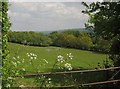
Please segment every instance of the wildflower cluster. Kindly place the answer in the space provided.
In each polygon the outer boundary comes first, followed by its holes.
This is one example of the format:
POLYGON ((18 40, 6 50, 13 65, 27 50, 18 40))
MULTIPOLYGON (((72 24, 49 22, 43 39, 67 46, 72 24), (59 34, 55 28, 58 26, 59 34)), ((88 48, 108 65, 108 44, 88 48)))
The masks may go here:
POLYGON ((68 58, 72 60, 73 58, 73 57, 72 53, 68 53, 70 54, 67 54, 68 58))
POLYGON ((27 53, 27 56, 32 60, 33 59, 37 59, 37 55, 33 53, 27 53))
POLYGON ((15 72, 16 75, 17 75, 26 71, 25 68, 20 68, 22 69, 17 71, 19 72, 16 71, 16 73, 14 70, 15 70, 15 68, 16 68, 21 64, 25 62, 25 59, 23 58, 21 58, 18 56, 14 57, 13 56, 13 61, 11 61, 11 63, 14 67, 14 68, 13 72, 12 70, 13 74, 15 72))
POLYGON ((57 56, 57 61, 63 63, 64 61, 64 57, 60 55, 57 56))
POLYGON ((44 86, 48 87, 52 87, 52 83, 51 85, 52 81, 51 78, 49 78, 45 81, 46 85, 44 86))
POLYGON ((64 61, 64 67, 68 70, 72 70, 72 67, 70 63, 67 62, 71 60, 74 58, 73 57, 72 53, 68 53, 67 56, 67 58, 65 58, 61 55, 59 55, 57 56, 57 60, 59 67, 57 68, 61 69, 63 67, 61 66, 60 68, 60 63, 63 63, 64 61), (69 60, 69 59, 70 59, 70 60, 69 60))
MULTIPOLYGON (((17 57, 13 57, 14 61, 11 61, 11 62, 15 68, 17 65, 22 63, 22 61, 20 61, 20 57, 18 55, 17 57)), ((24 62, 24 61, 23 60, 23 62, 24 62)))
POLYGON ((50 85, 51 81, 51 78, 48 78, 48 82, 50 85))
POLYGON ((16 68, 17 64, 17 63, 12 61, 11 62, 16 68))
POLYGON ((64 65, 66 69, 71 70, 72 70, 72 67, 70 63, 67 63, 64 65))

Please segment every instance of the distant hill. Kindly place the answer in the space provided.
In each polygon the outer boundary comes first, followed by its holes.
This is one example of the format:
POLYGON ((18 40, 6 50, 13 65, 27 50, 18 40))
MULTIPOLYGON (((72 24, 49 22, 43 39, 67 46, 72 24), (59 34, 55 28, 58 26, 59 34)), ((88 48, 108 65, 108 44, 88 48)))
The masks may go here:
MULTIPOLYGON (((89 29, 88 31, 86 28, 73 28, 71 29, 63 29, 59 30, 47 31, 30 31, 33 32, 38 32, 36 33, 40 32, 45 34, 48 35, 53 32, 56 31, 59 33, 63 33, 61 32, 69 30, 74 30, 83 32, 87 32, 90 33, 88 32, 93 33, 93 31, 89 29)), ((20 31, 13 31, 16 32, 22 32, 20 31)), ((30 32, 28 31, 21 31, 24 32, 30 32)))
POLYGON ((69 29, 59 30, 47 31, 39 31, 41 32, 48 35, 49 34, 52 32, 56 31, 60 33, 67 30, 77 30, 83 32, 92 32, 92 30, 88 30, 85 28, 76 28, 72 29, 69 29))

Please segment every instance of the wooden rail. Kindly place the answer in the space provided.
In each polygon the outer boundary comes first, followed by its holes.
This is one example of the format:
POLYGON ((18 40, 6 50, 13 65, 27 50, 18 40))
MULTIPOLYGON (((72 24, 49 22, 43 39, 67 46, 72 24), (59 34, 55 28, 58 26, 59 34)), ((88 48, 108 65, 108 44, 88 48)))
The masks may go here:
POLYGON ((26 77, 29 76, 35 76, 48 75, 56 75, 63 74, 61 75, 68 74, 77 73, 81 73, 82 71, 82 73, 86 72, 90 72, 101 71, 111 70, 120 69, 120 67, 113 67, 109 68, 103 68, 90 70, 84 70, 74 71, 60 72, 52 72, 42 73, 28 74, 20 75, 17 77, 22 76, 26 77))
POLYGON ((81 84, 77 84, 66 86, 57 86, 54 88, 67 88, 79 86, 90 86, 103 84, 114 83, 120 82, 120 78, 119 80, 113 80, 107 81, 97 82, 91 83, 81 84))
MULTIPOLYGON (((89 70, 84 70, 74 71, 60 72, 53 72, 43 73, 29 74, 19 75, 18 77, 24 76, 25 77, 36 76, 40 76, 45 75, 43 76, 47 75, 51 75, 62 74, 62 75, 67 74, 77 73, 84 72, 82 73, 87 72, 91 72, 100 71, 113 70, 120 69, 120 67, 112 67, 110 68, 104 68, 89 70)), ((60 88, 61 89, 75 87, 81 87, 79 86, 83 87, 88 86, 98 85, 105 84, 109 84, 114 83, 112 84, 120 83, 120 79, 116 80, 111 80, 99 82, 87 83, 83 84, 79 84, 79 83, 71 85, 65 86, 55 86, 52 88, 49 89, 58 88, 56 89, 60 88)), ((44 87, 42 88, 44 89, 44 87)))

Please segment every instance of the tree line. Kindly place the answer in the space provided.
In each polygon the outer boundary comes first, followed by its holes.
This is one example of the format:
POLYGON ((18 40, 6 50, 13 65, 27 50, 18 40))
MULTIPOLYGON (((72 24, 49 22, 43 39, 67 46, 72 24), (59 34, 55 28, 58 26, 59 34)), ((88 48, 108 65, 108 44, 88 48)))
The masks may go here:
POLYGON ((40 46, 44 47, 49 46, 55 46, 68 48, 72 48, 86 50, 90 50, 99 52, 108 53, 109 51, 110 45, 110 41, 103 38, 99 36, 99 37, 94 34, 95 33, 87 32, 83 32, 76 30, 65 30, 67 31, 59 32, 55 31, 50 33, 49 35, 46 35, 40 32, 31 32, 33 31, 27 32, 15 32, 9 31, 8 37, 8 41, 10 42, 23 44, 25 45, 40 46))

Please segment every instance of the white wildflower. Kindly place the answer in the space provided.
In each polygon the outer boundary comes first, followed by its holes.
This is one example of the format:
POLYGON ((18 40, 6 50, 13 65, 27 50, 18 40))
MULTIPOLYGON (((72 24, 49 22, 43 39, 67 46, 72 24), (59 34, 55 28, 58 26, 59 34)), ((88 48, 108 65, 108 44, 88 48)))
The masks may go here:
POLYGON ((30 55, 27 56, 30 57, 30 55))
POLYGON ((15 66, 17 66, 17 63, 12 61, 12 64, 15 66))
POLYGON ((48 78, 48 82, 50 85, 51 81, 51 78, 48 78))
POLYGON ((23 76, 20 78, 25 78, 23 76))
POLYGON ((36 57, 33 58, 36 59, 36 57))
POLYGON ((68 53, 70 54, 67 54, 68 58, 72 60, 73 58, 73 57, 72 53, 68 53))
POLYGON ((71 64, 67 63, 63 66, 65 66, 65 68, 69 69, 67 70, 72 70, 72 68, 71 64))
POLYGON ((47 63, 48 65, 48 61, 46 59, 42 59, 47 63))
POLYGON ((13 77, 8 77, 8 79, 13 79, 13 77))
POLYGON ((32 53, 29 54, 32 55, 32 53))
POLYGON ((22 62, 18 61, 16 62, 19 64, 22 62))
POLYGON ((30 59, 33 59, 33 57, 30 57, 30 59))
POLYGON ((42 78, 45 78, 44 74, 43 76, 42 74, 42 78))
POLYGON ((20 85, 19 87, 26 87, 24 85, 20 85))
POLYGON ((27 56, 32 60, 33 59, 37 59, 37 55, 33 53, 27 53, 27 56))
POLYGON ((14 60, 17 60, 15 59, 17 58, 13 57, 14 60))
POLYGON ((49 85, 51 82, 52 81, 48 81, 49 85))
POLYGON ((24 63, 24 59, 23 58, 22 63, 24 63))
POLYGON ((23 71, 25 71, 25 68, 22 68, 23 71))
POLYGON ((64 61, 64 57, 60 55, 57 56, 57 61, 63 63, 64 61))
POLYGON ((52 78, 48 78, 49 82, 51 79, 52 78))
POLYGON ((17 56, 18 59, 21 57, 17 56))
POLYGON ((10 87, 10 84, 6 84, 6 87, 10 87))

